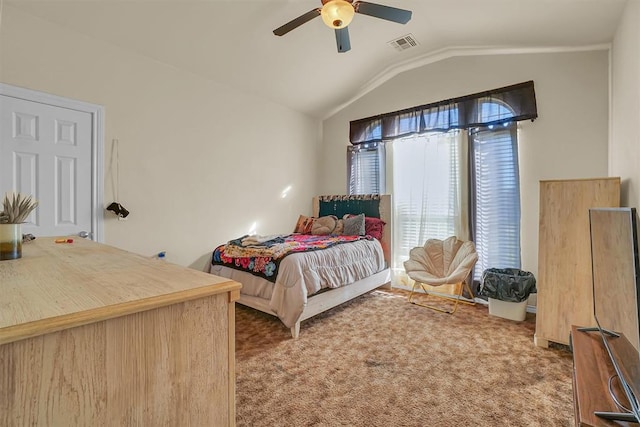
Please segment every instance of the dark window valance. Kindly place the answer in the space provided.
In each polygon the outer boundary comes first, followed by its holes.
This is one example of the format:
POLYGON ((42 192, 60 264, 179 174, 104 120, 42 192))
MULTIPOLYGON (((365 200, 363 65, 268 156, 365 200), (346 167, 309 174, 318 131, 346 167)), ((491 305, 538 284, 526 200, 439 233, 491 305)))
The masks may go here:
POLYGON ((445 132, 454 129, 464 129, 538 118, 533 80, 510 86, 397 111, 357 120, 350 122, 350 142, 355 145, 365 143, 382 141, 425 132, 440 131, 445 132))

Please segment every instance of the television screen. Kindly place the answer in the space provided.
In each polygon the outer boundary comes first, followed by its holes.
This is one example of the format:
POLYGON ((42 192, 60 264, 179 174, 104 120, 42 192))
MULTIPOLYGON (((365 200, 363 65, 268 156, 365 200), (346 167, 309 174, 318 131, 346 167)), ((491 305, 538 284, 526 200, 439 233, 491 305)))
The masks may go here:
POLYGON ((629 409, 640 421, 640 373, 638 369, 640 365, 640 315, 639 306, 640 294, 637 223, 635 208, 593 208, 589 210, 591 242, 594 315, 604 343, 631 407, 629 409))
POLYGON ((599 208, 590 209, 594 306, 594 315, 599 326, 603 329, 624 334, 638 352, 640 348, 639 313, 638 309, 637 240, 635 209, 631 208, 599 208))

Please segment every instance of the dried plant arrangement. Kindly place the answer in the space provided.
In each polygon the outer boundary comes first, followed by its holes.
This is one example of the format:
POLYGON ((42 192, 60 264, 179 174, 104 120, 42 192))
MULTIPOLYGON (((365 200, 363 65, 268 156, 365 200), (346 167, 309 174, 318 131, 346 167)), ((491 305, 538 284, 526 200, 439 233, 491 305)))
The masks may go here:
POLYGON ((0 212, 0 224, 20 224, 24 222, 29 215, 37 206, 38 202, 31 197, 33 196, 25 196, 20 193, 6 193, 2 203, 4 208, 0 212))

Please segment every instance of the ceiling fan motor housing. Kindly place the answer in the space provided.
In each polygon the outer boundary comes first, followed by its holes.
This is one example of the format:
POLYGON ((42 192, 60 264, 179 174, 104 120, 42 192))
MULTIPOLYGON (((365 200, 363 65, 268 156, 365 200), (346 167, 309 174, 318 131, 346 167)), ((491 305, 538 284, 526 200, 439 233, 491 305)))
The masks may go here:
POLYGON ((348 26, 351 22, 355 13, 354 6, 348 0, 322 0, 323 5, 321 12, 322 19, 326 25, 334 29, 340 29, 348 26))

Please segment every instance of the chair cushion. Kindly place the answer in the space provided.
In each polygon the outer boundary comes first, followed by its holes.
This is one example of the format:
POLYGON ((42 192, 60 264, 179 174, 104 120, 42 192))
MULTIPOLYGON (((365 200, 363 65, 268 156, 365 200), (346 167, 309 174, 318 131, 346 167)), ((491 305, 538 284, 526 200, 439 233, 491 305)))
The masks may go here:
POLYGON ((477 260, 477 255, 473 241, 460 241, 454 235, 444 240, 428 239, 424 246, 411 249, 409 260, 404 262, 405 269, 410 278, 421 283, 437 286, 439 285, 460 283, 466 279, 477 260))
POLYGON ((421 283, 428 284, 434 286, 449 284, 454 284, 459 282, 450 282, 448 277, 437 277, 432 275, 425 271, 413 271, 408 273, 408 275, 411 279, 421 283))

